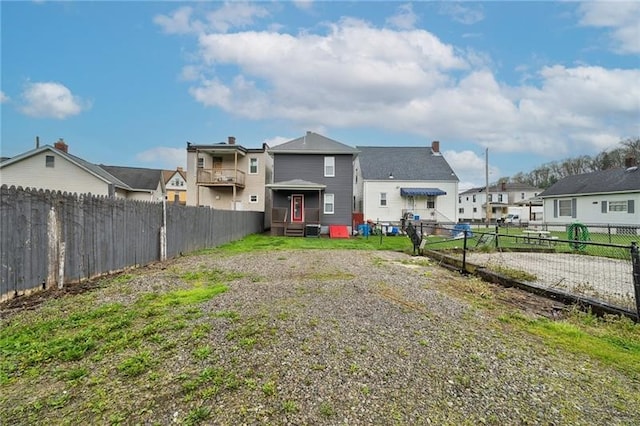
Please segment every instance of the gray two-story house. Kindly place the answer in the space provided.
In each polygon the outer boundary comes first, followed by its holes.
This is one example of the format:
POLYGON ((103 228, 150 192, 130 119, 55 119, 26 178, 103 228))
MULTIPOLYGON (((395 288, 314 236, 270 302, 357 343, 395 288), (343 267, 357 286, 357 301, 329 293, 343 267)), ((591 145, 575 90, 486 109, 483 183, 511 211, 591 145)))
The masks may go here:
POLYGON ((268 153, 273 157, 273 166, 274 174, 273 183, 266 185, 272 192, 271 235, 301 236, 319 232, 326 233, 331 225, 345 225, 351 235, 353 196, 353 163, 358 151, 354 148, 313 132, 308 132, 303 136, 268 149, 268 153))

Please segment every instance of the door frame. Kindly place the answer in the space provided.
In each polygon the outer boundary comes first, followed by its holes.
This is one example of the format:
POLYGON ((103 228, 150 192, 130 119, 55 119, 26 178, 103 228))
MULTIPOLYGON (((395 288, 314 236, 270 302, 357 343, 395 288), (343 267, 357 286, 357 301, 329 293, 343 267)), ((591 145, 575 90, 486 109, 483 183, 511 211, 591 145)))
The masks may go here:
POLYGON ((292 194, 291 197, 290 207, 291 215, 291 222, 300 223, 304 222, 304 194, 292 194), (300 215, 298 216, 295 215, 294 203, 295 203, 298 199, 300 203, 300 215))

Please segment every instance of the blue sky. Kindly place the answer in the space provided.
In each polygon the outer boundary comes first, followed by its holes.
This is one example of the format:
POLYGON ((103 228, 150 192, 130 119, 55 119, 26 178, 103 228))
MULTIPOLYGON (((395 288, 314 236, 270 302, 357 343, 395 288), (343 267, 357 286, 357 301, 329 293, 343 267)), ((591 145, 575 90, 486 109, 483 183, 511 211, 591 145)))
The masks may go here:
POLYGON ((490 179, 526 172, 544 163, 613 148, 624 138, 640 136, 640 2, 333 2, 329 1, 193 2, 5 2, 1 2, 1 155, 10 157, 34 148, 36 135, 44 145, 64 137, 72 153, 94 163, 169 169, 185 165, 187 140, 197 144, 216 143, 233 136, 245 147, 279 144, 312 130, 350 145, 427 146, 435 139, 461 180, 461 188, 484 184, 485 148, 489 149, 490 179))

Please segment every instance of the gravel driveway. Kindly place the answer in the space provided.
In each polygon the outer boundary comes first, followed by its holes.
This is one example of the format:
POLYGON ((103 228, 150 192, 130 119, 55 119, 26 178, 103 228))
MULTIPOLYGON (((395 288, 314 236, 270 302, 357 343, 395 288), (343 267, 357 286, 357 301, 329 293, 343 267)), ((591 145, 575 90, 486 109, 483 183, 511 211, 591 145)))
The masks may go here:
MULTIPOLYGON (((390 252, 329 251, 262 252, 221 258, 200 258, 197 266, 242 272, 253 279, 233 283, 230 291, 213 300, 209 308, 215 310, 237 309, 243 317, 264 319, 274 331, 251 350, 239 350, 236 343, 225 338, 225 331, 211 333, 220 364, 236 370, 247 371, 272 380, 276 385, 277 402, 253 404, 251 393, 225 396, 216 403, 215 424, 263 423, 284 424, 502 424, 640 424, 638 393, 632 402, 602 392, 611 386, 615 388, 617 380, 629 381, 614 372, 591 371, 589 360, 564 354, 556 355, 531 337, 512 334, 508 327, 501 327, 468 304, 440 290, 445 286, 464 285, 465 280, 454 273, 424 263, 424 259, 390 252), (292 410, 285 409, 288 400, 292 410)), ((169 412, 185 410, 177 404, 169 412)))
MULTIPOLYGON (((182 271, 217 270, 241 272, 242 277, 229 282, 229 290, 198 306, 203 314, 183 334, 205 329, 197 344, 214 348, 207 360, 194 360, 191 350, 178 347, 152 389, 132 390, 132 403, 110 409, 129 413, 126 424, 185 424, 198 407, 208 407, 201 424, 378 425, 473 424, 618 425, 640 424, 640 382, 582 356, 548 348, 540 340, 496 319, 498 315, 477 305, 483 300, 495 302, 491 306, 509 307, 496 302, 489 285, 428 263, 427 259, 391 252, 305 250, 260 252, 245 254, 188 256, 151 269, 129 282, 96 289, 98 303, 114 302, 131 303, 134 297, 146 292, 161 292, 188 285, 176 278, 182 271), (194 371, 214 368, 232 375, 235 385, 221 385, 205 397, 185 398, 176 379, 194 371)), ((496 289, 505 294, 516 294, 514 289, 496 289)), ((95 423, 109 423, 108 413, 95 423)))

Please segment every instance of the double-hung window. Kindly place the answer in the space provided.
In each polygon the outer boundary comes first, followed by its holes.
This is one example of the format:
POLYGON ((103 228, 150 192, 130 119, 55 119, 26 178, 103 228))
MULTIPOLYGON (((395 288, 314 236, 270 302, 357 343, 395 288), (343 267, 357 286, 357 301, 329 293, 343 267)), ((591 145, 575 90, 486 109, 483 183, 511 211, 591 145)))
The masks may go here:
POLYGON ((334 214, 335 205, 334 204, 334 194, 330 194, 326 193, 324 195, 324 214, 334 214))
POLYGON ((324 176, 327 177, 335 177, 335 157, 331 156, 326 156, 328 157, 324 157, 324 176))
POLYGON ((258 158, 250 158, 249 173, 250 174, 257 174, 258 172, 258 158))
POLYGON ((385 192, 381 192, 380 195, 380 206, 382 207, 386 207, 387 205, 387 193, 385 192))

